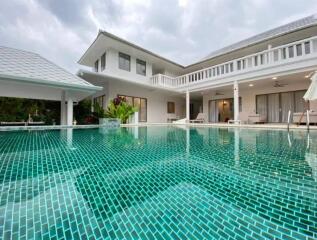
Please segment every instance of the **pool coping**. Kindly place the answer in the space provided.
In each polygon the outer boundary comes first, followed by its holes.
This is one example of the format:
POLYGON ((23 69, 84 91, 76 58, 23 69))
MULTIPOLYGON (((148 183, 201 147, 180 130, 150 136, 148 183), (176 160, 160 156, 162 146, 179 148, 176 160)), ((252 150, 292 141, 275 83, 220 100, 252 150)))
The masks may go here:
POLYGON ((69 129, 86 129, 103 127, 103 126, 98 124, 94 124, 92 125, 75 125, 71 126, 65 125, 51 125, 33 126, 0 126, 0 132, 3 131, 7 131, 32 130, 50 130, 69 129))
MULTIPOLYGON (((196 127, 200 127, 223 128, 229 128, 250 129, 254 129, 287 130, 287 124, 238 124, 216 123, 188 123, 184 124, 166 123, 139 123, 137 124, 120 124, 120 127, 134 127, 157 126, 161 126, 196 127)), ((20 131, 31 130, 48 130, 71 129, 88 129, 106 127, 114 127, 112 126, 103 125, 95 124, 90 125, 75 125, 71 126, 65 125, 53 125, 31 126, 0 126, 0 132, 11 131, 17 131, 22 130, 20 131)), ((307 131, 307 126, 302 125, 300 126, 293 124, 289 126, 289 130, 301 130, 307 131)), ((310 126, 308 130, 317 130, 317 126, 310 126)))
MULTIPOLYGON (((141 123, 137 124, 121 124, 121 127, 126 127, 147 126, 170 126, 191 127, 204 127, 225 128, 238 128, 245 129, 243 128, 250 129, 268 129, 273 130, 271 129, 282 130, 287 130, 287 124, 239 124, 217 123, 188 123, 182 124, 168 123, 141 123)), ((302 125, 298 126, 295 124, 291 124, 289 127, 290 130, 303 130, 307 131, 307 126, 302 125)), ((317 126, 309 126, 309 130, 317 130, 317 126)))

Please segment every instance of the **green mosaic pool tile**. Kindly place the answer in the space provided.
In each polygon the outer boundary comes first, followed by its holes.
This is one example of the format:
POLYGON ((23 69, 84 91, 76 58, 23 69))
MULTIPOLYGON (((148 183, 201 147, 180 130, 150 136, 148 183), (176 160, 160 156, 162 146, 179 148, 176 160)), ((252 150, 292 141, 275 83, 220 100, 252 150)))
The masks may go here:
POLYGON ((0 226, 0 237, 23 236, 23 228, 27 238, 42 238, 46 236, 60 238, 64 238, 70 234, 75 238, 95 239, 154 238, 188 238, 227 239, 226 235, 236 239, 272 238, 277 235, 286 238, 316 237, 316 221, 310 221, 316 217, 316 183, 314 170, 308 163, 316 159, 314 137, 310 141, 310 149, 306 149, 306 141, 300 140, 292 133, 293 147, 288 147, 287 133, 282 131, 239 131, 239 149, 234 142, 237 132, 226 129, 190 129, 190 148, 187 144, 186 133, 183 129, 155 127, 151 128, 138 128, 138 139, 133 135, 134 129, 122 129, 106 131, 102 129, 74 130, 70 141, 67 131, 47 131, 23 133, 10 133, 0 135, 0 153, 1 161, 0 178, 2 191, 0 195, 0 213, 4 211, 3 227, 0 226), (315 159, 306 159, 308 154, 315 159), (26 226, 31 227, 31 231, 26 231, 26 226), (27 226, 28 220, 34 224, 27 226), (15 207, 19 204, 24 207, 15 207))

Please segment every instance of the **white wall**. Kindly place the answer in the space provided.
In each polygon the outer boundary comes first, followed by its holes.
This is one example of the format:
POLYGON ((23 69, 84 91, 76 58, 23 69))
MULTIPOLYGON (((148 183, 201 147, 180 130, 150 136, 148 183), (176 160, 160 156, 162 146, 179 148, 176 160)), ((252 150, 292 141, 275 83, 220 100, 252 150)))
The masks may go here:
POLYGON ((147 98, 147 123, 163 123, 167 122, 167 118, 179 116, 181 118, 185 118, 185 94, 181 95, 182 94, 167 92, 168 91, 150 89, 139 85, 129 83, 127 82, 119 81, 112 79, 107 83, 101 84, 104 88, 103 90, 98 92, 91 97, 95 97, 105 95, 106 99, 106 106, 108 105, 109 101, 118 96, 119 95, 124 95, 136 97, 147 98), (167 102, 175 102, 175 114, 167 114, 167 102))
MULTIPOLYGON (((245 89, 240 89, 239 95, 242 99, 242 112, 240 112, 240 120, 244 121, 248 121, 248 116, 252 113, 256 113, 256 95, 272 93, 292 91, 299 90, 305 90, 310 86, 305 83, 296 82, 298 83, 293 83, 285 86, 281 88, 277 88, 270 86, 258 88, 256 86, 245 89)), ((212 100, 229 98, 233 98, 233 90, 228 90, 224 91, 218 91, 224 94, 224 95, 215 96, 215 92, 203 95, 203 110, 207 117, 209 113, 209 101, 212 100)), ((317 101, 312 101, 310 104, 310 109, 317 112, 317 101)))
MULTIPOLYGON (((131 57, 130 60, 130 71, 123 70, 119 68, 119 51, 118 51, 114 49, 108 49, 106 52, 106 67, 102 72, 101 69, 101 57, 104 52, 103 51, 99 57, 98 55, 99 63, 98 72, 113 76, 117 78, 121 78, 136 82, 144 83, 148 83, 149 79, 152 75, 152 64, 144 59, 140 58, 138 59, 145 61, 146 63, 146 76, 141 75, 136 73, 136 61, 137 57, 127 54, 131 57)), ((124 53, 126 52, 121 52, 124 53)))

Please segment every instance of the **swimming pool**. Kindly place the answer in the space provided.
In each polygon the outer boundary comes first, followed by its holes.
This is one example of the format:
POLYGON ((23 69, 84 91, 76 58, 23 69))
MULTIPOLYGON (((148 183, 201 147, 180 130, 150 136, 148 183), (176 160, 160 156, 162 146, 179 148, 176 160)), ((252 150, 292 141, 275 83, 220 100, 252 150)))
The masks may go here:
POLYGON ((30 131, 0 132, 0 238, 5 239, 137 239, 274 239, 317 239, 317 132, 311 131, 309 135, 305 132, 297 131, 292 132, 225 128, 185 128, 152 126, 111 129, 107 128, 87 129, 70 129, 43 131, 30 131))

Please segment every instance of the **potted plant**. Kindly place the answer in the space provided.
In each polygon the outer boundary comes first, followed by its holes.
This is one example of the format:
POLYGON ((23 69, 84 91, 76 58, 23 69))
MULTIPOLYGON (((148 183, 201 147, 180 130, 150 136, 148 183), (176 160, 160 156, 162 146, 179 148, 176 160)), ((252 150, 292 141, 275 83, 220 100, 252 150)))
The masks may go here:
POLYGON ((137 110, 138 109, 134 107, 128 103, 127 103, 125 99, 121 97, 116 97, 118 98, 114 98, 109 104, 106 112, 105 115, 108 118, 113 118, 120 119, 120 122, 126 124, 129 118, 129 117, 133 115, 137 110))

